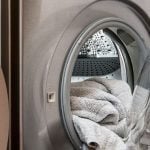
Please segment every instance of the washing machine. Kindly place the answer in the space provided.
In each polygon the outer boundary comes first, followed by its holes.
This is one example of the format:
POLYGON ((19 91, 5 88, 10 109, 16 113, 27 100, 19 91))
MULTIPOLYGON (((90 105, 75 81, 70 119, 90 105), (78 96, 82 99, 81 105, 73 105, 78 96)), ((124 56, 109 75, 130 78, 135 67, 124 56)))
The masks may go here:
MULTIPOLYGON (((129 84, 133 93, 133 109, 140 114, 144 109, 149 107, 150 69, 150 21, 149 17, 150 15, 149 0, 129 0, 67 0, 63 1, 55 0, 28 0, 24 1, 18 1, 17 4, 12 4, 11 11, 13 15, 12 26, 12 35, 15 39, 11 38, 12 44, 11 46, 12 50, 11 56, 12 68, 12 89, 11 93, 12 97, 12 132, 11 139, 12 149, 33 150, 88 150, 87 146, 80 140, 74 128, 70 105, 70 89, 71 83, 85 80, 92 77, 98 77, 123 80, 129 84), (13 96, 14 93, 18 96, 13 96), (18 27, 19 30, 15 31, 18 27)), ((147 136, 147 140, 150 140, 149 130, 144 122, 143 129, 145 126, 147 136)), ((144 112, 145 116, 141 120, 141 122, 149 117, 144 112)), ((143 141, 143 144, 149 145, 148 142, 143 141)))
POLYGON ((46 150, 50 149, 55 150, 60 150, 87 149, 85 145, 79 139, 72 122, 70 103, 70 83, 83 80, 95 76, 100 76, 106 78, 115 78, 125 80, 134 92, 134 99, 140 102, 135 102, 134 110, 141 112, 145 106, 144 100, 148 104, 149 90, 149 54, 150 50, 149 39, 150 41, 149 33, 150 29, 148 1, 133 1, 103 0, 97 1, 92 0, 80 1, 51 1, 41 0, 35 2, 31 0, 24 2, 23 21, 23 38, 24 43, 23 50, 23 70, 22 79, 23 83, 22 112, 22 123, 23 149, 28 150, 46 150))

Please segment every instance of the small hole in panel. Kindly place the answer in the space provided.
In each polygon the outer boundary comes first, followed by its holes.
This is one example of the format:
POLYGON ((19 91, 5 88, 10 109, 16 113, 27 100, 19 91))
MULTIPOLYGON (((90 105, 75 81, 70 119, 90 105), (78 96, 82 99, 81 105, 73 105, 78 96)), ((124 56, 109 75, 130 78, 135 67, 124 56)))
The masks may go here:
POLYGON ((55 93, 53 92, 48 92, 47 95, 47 99, 48 103, 53 102, 55 102, 55 93))

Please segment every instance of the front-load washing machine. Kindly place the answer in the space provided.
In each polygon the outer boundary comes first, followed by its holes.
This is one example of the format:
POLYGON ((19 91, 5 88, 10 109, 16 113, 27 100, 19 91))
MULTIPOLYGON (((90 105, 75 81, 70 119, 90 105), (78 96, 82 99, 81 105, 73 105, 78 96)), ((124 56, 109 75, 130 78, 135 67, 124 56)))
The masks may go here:
MULTIPOLYGON (((19 121, 15 120, 19 133, 19 146, 14 144, 14 147, 25 150, 74 150, 72 149, 81 150, 88 149, 86 145, 80 140, 73 126, 70 104, 70 83, 85 80, 92 77, 99 77, 123 80, 129 84, 133 93, 133 111, 140 115, 142 111, 143 116, 138 118, 138 116, 134 117, 137 121, 137 126, 136 130, 138 130, 139 119, 143 125, 140 134, 144 134, 148 130, 148 119, 149 95, 150 80, 149 75, 150 67, 150 43, 150 18, 149 20, 150 10, 148 6, 150 3, 148 0, 141 1, 109 0, 84 0, 80 1, 68 0, 64 1, 54 0, 49 1, 47 0, 26 0, 19 3, 17 8, 20 15, 18 15, 19 19, 18 23, 20 28, 18 33, 19 37, 18 39, 20 44, 18 48, 19 62, 17 73, 21 82, 18 83, 19 106, 17 107, 19 115, 19 121)), ((148 147, 148 141, 144 143, 148 147)), ((12 107, 16 104, 14 101, 12 107)), ((15 66, 15 60, 13 59, 14 64, 15 66)))

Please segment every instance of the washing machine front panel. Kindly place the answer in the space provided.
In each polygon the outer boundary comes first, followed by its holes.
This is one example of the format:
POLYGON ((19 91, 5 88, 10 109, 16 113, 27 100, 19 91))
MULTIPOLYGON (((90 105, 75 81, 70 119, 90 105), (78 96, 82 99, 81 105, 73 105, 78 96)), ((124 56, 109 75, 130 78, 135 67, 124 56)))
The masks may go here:
POLYGON ((74 0, 65 2, 65 5, 57 5, 61 2, 59 0, 55 1, 37 0, 39 1, 28 0, 23 2, 23 12, 23 44, 24 42, 23 49, 23 125, 21 130, 23 130, 23 142, 23 148, 28 150, 32 150, 34 149, 39 150, 44 149, 42 150, 56 149, 52 146, 57 144, 58 150, 61 146, 63 150, 64 149, 72 149, 72 146, 67 146, 68 141, 65 135, 64 130, 61 125, 61 121, 58 112, 59 112, 57 104, 53 105, 53 108, 49 110, 50 118, 51 118, 52 130, 55 133, 59 133, 54 137, 50 137, 47 128, 47 122, 45 116, 45 99, 47 102, 47 95, 43 94, 45 90, 43 87, 47 81, 46 79, 48 68, 52 58, 55 51, 56 46, 61 36, 65 29, 72 20, 81 10, 94 0, 86 0, 75 2, 74 0), (53 145, 51 138, 55 140, 53 145), (52 9, 48 8, 52 6, 52 9), (58 140, 61 142, 58 144, 58 140), (60 140, 57 138, 60 137, 60 140))
MULTIPOLYGON (((135 63, 139 67, 134 70, 135 77, 139 75, 141 71, 147 56, 149 52, 149 43, 148 45, 149 37, 148 30, 145 26, 143 22, 137 16, 132 10, 129 6, 121 2, 115 1, 101 1, 91 5, 85 9, 75 18, 71 24, 66 30, 63 35, 57 47, 50 66, 49 69, 47 83, 47 92, 55 92, 56 96, 58 96, 55 100, 54 105, 58 103, 60 111, 58 115, 61 115, 64 120, 64 125, 66 128, 71 125, 71 120, 67 123, 67 119, 71 118, 71 113, 69 113, 70 107, 69 99, 66 98, 69 97, 69 91, 70 87, 69 83, 70 77, 72 73, 72 68, 75 61, 77 57, 78 52, 72 53, 72 45, 75 41, 81 43, 82 43, 82 39, 80 35, 84 34, 86 29, 92 27, 93 23, 99 20, 100 23, 94 26, 101 25, 101 28, 112 26, 119 26, 124 29, 126 29, 126 24, 129 28, 128 29, 129 34, 133 29, 133 35, 139 43, 140 41, 144 41, 143 44, 139 44, 139 49, 133 53, 137 53, 137 60, 141 60, 135 63), (64 63, 68 57, 71 62, 70 68, 64 68, 64 63), (62 68, 66 70, 68 75, 66 79, 62 78, 62 68), (62 80, 62 83, 68 83, 61 89, 59 88, 60 84, 60 80, 62 80), (65 102, 60 103, 62 96, 64 100, 65 98, 65 102), (59 90, 63 90, 61 97, 59 90), (119 5, 118 9, 116 9, 115 5, 119 5), (118 15, 120 11, 125 13, 118 15), (61 110, 60 106, 64 105, 61 110), (63 97, 63 93, 66 95, 63 97), (65 113, 66 111, 66 115, 62 115, 65 113), (111 25, 111 21, 113 22, 111 25), (137 37, 138 35, 139 39, 137 37), (76 38, 79 37, 79 39, 76 38)), ((73 141, 76 145, 74 145, 77 149, 81 149, 80 141, 78 141, 74 131, 72 127, 66 131, 72 143, 73 141), (74 138, 76 141, 74 142, 74 138)), ((49 111, 53 109, 51 104, 46 106, 46 110, 49 111)), ((52 132, 52 128, 50 126, 49 130, 49 134, 54 137, 52 132)), ((135 57, 129 52, 128 52, 131 58, 135 57)), ((47 116, 47 120, 51 121, 49 120, 51 119, 47 116)), ((47 115, 50 113, 47 111, 47 115)), ((58 106, 56 110, 58 111, 58 106)), ((69 61, 66 63, 70 63, 69 61)))
MULTIPOLYGON (((90 33, 93 26, 100 29, 112 26, 127 30, 128 32, 133 31, 133 36, 139 44, 137 49, 133 51, 128 51, 128 55, 130 56, 133 67, 134 79, 135 85, 138 84, 145 88, 145 83, 138 81, 140 75, 146 59, 149 53, 149 34, 148 23, 141 18, 144 17, 131 6, 120 1, 110 0, 106 1, 97 1, 91 4, 84 2, 85 7, 83 10, 83 2, 81 6, 82 10, 76 7, 74 15, 70 16, 64 16, 60 13, 55 14, 51 14, 52 20, 48 17, 41 21, 31 33, 26 35, 24 62, 24 100, 23 105, 24 111, 23 115, 24 149, 31 150, 35 149, 40 150, 46 150, 50 149, 55 150, 62 150, 85 149, 75 132, 72 124, 69 99, 70 93, 69 91, 70 87, 70 81, 73 69, 79 50, 73 51, 74 46, 78 43, 78 45, 85 40, 81 37, 84 37, 90 33), (57 23, 56 20, 57 16, 59 18, 57 23), (55 19, 55 22, 51 21, 55 19), (131 58, 135 57, 135 59, 131 58)), ((71 1, 67 3, 71 5, 71 1)), ((132 81, 132 78, 128 79, 132 81)))

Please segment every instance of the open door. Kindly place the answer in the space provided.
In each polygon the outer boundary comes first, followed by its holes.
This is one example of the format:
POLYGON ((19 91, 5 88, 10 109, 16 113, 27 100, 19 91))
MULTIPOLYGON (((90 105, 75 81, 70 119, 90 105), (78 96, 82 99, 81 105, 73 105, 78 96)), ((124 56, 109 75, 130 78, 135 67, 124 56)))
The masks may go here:
POLYGON ((6 86, 2 70, 0 67, 0 150, 6 150, 7 148, 8 137, 9 125, 9 115, 8 102, 8 98, 6 86))

